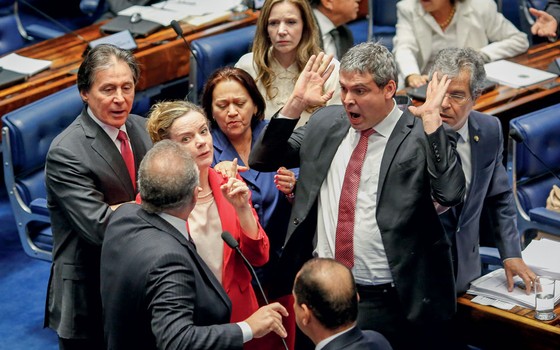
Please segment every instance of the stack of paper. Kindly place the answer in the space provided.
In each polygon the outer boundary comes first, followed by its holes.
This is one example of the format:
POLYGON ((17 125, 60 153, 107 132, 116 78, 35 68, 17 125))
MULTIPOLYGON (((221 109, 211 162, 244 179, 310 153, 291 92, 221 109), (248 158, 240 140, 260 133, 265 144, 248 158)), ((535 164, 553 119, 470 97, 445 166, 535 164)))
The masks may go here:
POLYGON ((488 80, 494 81, 500 84, 509 86, 515 88, 521 88, 526 87, 555 79, 558 75, 545 71, 533 68, 505 60, 498 60, 484 65, 487 77, 488 80))
POLYGON ((0 88, 4 88, 18 83, 37 73, 50 67, 52 61, 29 58, 12 53, 0 58, 0 88))
MULTIPOLYGON (((535 295, 533 292, 528 295, 521 288, 515 287, 512 292, 508 292, 507 287, 507 282, 504 269, 498 269, 487 274, 472 282, 470 288, 467 293, 475 295, 479 295, 498 300, 516 304, 528 308, 535 308, 535 295)), ((555 306, 560 300, 560 280, 556 280, 556 285, 554 299, 555 306)), ((517 275, 515 279, 520 280, 517 275)))
POLYGON ((538 275, 549 276, 557 280, 560 280, 560 242, 542 238, 541 240, 532 240, 530 244, 522 251, 522 256, 526 264, 538 275))

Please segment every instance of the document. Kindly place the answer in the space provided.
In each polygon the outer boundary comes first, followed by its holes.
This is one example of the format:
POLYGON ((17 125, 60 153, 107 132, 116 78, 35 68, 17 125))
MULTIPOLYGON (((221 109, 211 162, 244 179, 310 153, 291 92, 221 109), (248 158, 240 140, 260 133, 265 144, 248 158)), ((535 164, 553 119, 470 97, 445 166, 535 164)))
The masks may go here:
POLYGON ((12 53, 0 58, 0 65, 3 69, 26 75, 31 76, 35 74, 48 68, 52 63, 51 61, 31 58, 26 57, 19 55, 15 53, 12 53))
POLYGON ((544 238, 539 240, 532 240, 530 244, 522 251, 522 257, 525 262, 536 274, 551 277, 557 280, 560 280, 560 242, 544 238))
MULTIPOLYGON (((515 304, 527 308, 535 309, 535 295, 532 291, 528 296, 522 288, 514 287, 513 292, 508 292, 506 276, 503 268, 492 271, 488 274, 481 277, 472 282, 470 288, 466 293, 486 297, 501 301, 515 304)), ((556 285, 554 299, 555 306, 560 300, 560 280, 556 280, 556 285)), ((520 281, 520 280, 516 275, 515 280, 520 281)))
POLYGON ((505 60, 499 60, 484 65, 486 73, 488 79, 497 83, 515 88, 521 88, 526 87, 551 80, 556 78, 558 75, 545 71, 533 68, 505 60))

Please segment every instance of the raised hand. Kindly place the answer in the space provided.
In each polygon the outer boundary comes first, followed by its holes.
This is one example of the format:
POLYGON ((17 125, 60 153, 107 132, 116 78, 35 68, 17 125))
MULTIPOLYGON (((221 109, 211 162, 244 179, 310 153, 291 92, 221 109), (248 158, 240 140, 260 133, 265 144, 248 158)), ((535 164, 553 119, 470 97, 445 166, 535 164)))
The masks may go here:
POLYGON ((529 10, 531 14, 537 19, 531 28, 532 34, 537 35, 541 37, 547 37, 552 38, 556 37, 558 27, 558 23, 556 19, 547 12, 538 10, 531 7, 529 10))
POLYGON ((274 179, 277 189, 284 193, 285 195, 289 195, 293 192, 296 182, 295 173, 289 170, 284 167, 280 167, 277 171, 277 175, 275 175, 274 179))
POLYGON ((432 79, 428 84, 425 103, 421 106, 417 107, 413 106, 409 106, 409 111, 418 117, 422 119, 425 132, 429 134, 433 133, 438 128, 442 125, 442 120, 440 115, 441 107, 451 81, 447 75, 443 75, 440 80, 438 76, 438 72, 434 72, 432 79))
MULTIPOLYGON (((213 166, 214 170, 220 174, 224 178, 236 177, 238 173, 232 173, 231 171, 233 167, 233 161, 223 161, 213 166)), ((249 167, 237 165, 237 172, 245 172, 245 171, 249 170, 249 167)), ((234 161, 237 162, 237 158, 235 158, 234 161)))
POLYGON ((260 308, 247 319, 245 320, 252 330, 254 338, 260 338, 271 332, 274 332, 283 338, 287 337, 287 333, 282 323, 282 316, 287 317, 289 312, 279 303, 275 302, 260 308))

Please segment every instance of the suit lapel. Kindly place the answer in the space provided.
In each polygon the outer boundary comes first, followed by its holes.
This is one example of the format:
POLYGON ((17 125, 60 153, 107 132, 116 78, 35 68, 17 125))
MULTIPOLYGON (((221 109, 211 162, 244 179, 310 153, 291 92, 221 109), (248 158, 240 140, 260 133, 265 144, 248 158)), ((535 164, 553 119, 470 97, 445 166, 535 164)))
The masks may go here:
POLYGON ((131 198, 134 198, 135 194, 126 165, 119 151, 107 134, 87 113, 86 109, 84 108, 81 115, 85 134, 87 138, 92 140, 91 145, 92 149, 103 158, 110 168, 115 173, 115 177, 121 182, 123 189, 125 189, 131 198))
POLYGON ((400 146, 409 133, 410 133, 415 121, 413 115, 406 110, 401 116, 389 138, 381 161, 379 178, 377 199, 381 197, 384 186, 384 182, 387 176, 389 169, 400 146))
POLYGON ((231 310, 231 302, 225 291, 219 282, 215 277, 206 264, 198 254, 193 243, 188 240, 173 226, 156 214, 150 214, 142 210, 139 212, 139 216, 159 230, 168 234, 175 238, 180 244, 186 247, 193 261, 197 266, 203 279, 206 280, 209 285, 213 287, 229 309, 231 310))
POLYGON ((142 140, 145 136, 146 132, 145 130, 139 130, 140 128, 136 124, 132 122, 130 115, 126 123, 125 123, 135 160, 135 169, 137 174, 137 172, 144 155, 148 152, 145 145, 142 140))

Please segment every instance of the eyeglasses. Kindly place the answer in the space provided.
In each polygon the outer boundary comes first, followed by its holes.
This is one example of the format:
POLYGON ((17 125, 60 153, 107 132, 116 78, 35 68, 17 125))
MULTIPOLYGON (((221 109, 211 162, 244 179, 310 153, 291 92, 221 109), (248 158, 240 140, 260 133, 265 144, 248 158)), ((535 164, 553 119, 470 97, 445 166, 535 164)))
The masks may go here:
POLYGON ((449 97, 450 102, 456 105, 461 106, 467 103, 471 98, 470 96, 468 97, 464 95, 460 94, 452 94, 446 93, 445 95, 448 99, 449 97))

